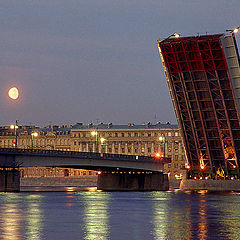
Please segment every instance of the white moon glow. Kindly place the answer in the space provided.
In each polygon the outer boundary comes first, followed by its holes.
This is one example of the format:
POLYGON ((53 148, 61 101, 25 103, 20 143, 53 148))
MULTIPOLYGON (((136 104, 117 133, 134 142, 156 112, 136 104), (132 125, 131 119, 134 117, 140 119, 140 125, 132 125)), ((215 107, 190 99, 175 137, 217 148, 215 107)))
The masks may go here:
POLYGON ((14 100, 16 100, 19 96, 19 92, 18 88, 14 87, 10 88, 10 90, 8 92, 9 97, 14 100))

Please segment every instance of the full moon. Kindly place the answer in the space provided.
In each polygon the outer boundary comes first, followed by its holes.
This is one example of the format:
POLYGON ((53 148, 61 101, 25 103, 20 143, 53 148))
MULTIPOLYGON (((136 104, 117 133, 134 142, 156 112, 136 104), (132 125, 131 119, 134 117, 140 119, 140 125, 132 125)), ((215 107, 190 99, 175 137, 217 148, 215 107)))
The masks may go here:
POLYGON ((8 92, 8 96, 12 99, 15 100, 19 97, 19 91, 17 87, 13 87, 11 88, 10 88, 8 92))

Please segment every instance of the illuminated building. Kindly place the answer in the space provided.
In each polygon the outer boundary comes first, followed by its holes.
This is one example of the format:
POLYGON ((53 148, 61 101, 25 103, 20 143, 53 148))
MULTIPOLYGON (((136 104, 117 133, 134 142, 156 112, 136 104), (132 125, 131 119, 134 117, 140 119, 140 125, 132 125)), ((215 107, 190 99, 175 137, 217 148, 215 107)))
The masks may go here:
MULTIPOLYGON (((185 155, 178 127, 169 123, 163 124, 159 123, 155 124, 147 123, 148 124, 137 125, 130 123, 127 125, 121 125, 105 124, 101 123, 96 125, 90 124, 86 125, 79 123, 72 126, 50 126, 42 128, 31 126, 19 126, 18 131, 18 148, 25 148, 46 149, 71 151, 94 152, 100 152, 118 154, 141 155, 155 156, 157 153, 162 157, 170 157, 173 163, 165 164, 165 172, 172 172, 175 174, 179 174, 181 170, 185 168, 185 155), (39 133, 36 137, 32 138, 32 133, 39 133)), ((91 171, 72 169, 68 169, 68 171, 64 171, 64 169, 54 168, 26 168, 22 174, 25 176, 70 176, 89 175, 91 171)), ((0 127, 0 147, 13 147, 14 135, 14 131, 7 127, 0 127)))

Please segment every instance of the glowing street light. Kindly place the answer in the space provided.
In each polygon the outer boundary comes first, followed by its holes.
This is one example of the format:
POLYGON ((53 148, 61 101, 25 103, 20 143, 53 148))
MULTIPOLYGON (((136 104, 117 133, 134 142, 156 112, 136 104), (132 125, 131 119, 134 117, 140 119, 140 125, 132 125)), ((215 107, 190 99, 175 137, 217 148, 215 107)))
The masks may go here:
POLYGON ((168 39, 172 37, 177 38, 181 37, 180 36, 180 34, 175 32, 175 33, 172 34, 165 39, 168 39))
POLYGON ((100 137, 101 147, 101 153, 103 153, 103 145, 106 140, 106 139, 102 137, 101 139, 100 137))
POLYGON ((235 34, 239 32, 240 27, 237 27, 233 29, 227 29, 226 31, 228 32, 235 33, 235 34))
POLYGON ((180 36, 180 34, 176 33, 172 34, 172 36, 176 37, 174 38, 179 38, 180 36))
POLYGON ((37 137, 38 135, 38 133, 36 132, 32 132, 31 134, 32 146, 32 150, 34 148, 34 144, 33 141, 34 137, 37 137))
POLYGON ((162 144, 163 142, 163 149, 164 147, 163 152, 163 156, 165 159, 165 137, 161 136, 160 135, 159 140, 162 144))
POLYGON ((239 27, 235 28, 233 31, 234 33, 238 33, 239 29, 239 27))
POLYGON ((17 147, 17 132, 18 126, 18 122, 16 119, 16 123, 11 125, 10 124, 10 129, 14 130, 15 141, 14 146, 16 149, 17 147))
POLYGON ((95 152, 98 152, 98 132, 96 131, 92 131, 91 134, 94 138, 95 136, 96 148, 95 152))

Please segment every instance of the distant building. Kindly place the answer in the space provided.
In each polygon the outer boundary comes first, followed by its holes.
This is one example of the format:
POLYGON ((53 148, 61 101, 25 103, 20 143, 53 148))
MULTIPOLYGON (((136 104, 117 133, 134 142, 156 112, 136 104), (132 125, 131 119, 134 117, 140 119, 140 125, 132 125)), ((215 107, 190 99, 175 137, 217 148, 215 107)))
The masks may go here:
MULTIPOLYGON (((70 151, 93 152, 100 152, 118 154, 141 155, 154 156, 157 154, 171 158, 172 162, 168 164, 165 164, 165 172, 170 172, 179 175, 181 170, 185 168, 185 154, 179 130, 177 126, 169 123, 163 124, 159 123, 155 124, 147 123, 148 124, 137 125, 130 123, 127 125, 113 125, 112 123, 95 125, 91 124, 85 125, 81 123, 77 123, 76 125, 70 126, 49 126, 41 128, 33 126, 20 126, 17 130, 17 148, 27 148, 46 149, 70 151), (37 137, 31 134, 35 132, 39 133, 37 137)), ((15 132, 8 127, 0 127, 0 147, 14 147, 15 136, 15 132)), ((47 176, 54 172, 50 168, 47 172, 43 168, 41 175, 35 168, 35 172, 33 175, 47 176)), ((57 172, 62 176, 67 173, 62 170, 57 172)), ((74 172, 68 171, 69 175, 74 177, 74 172)), ((26 169, 25 175, 32 175, 26 169)), ((81 172, 75 173, 76 176, 83 173, 81 172)))

